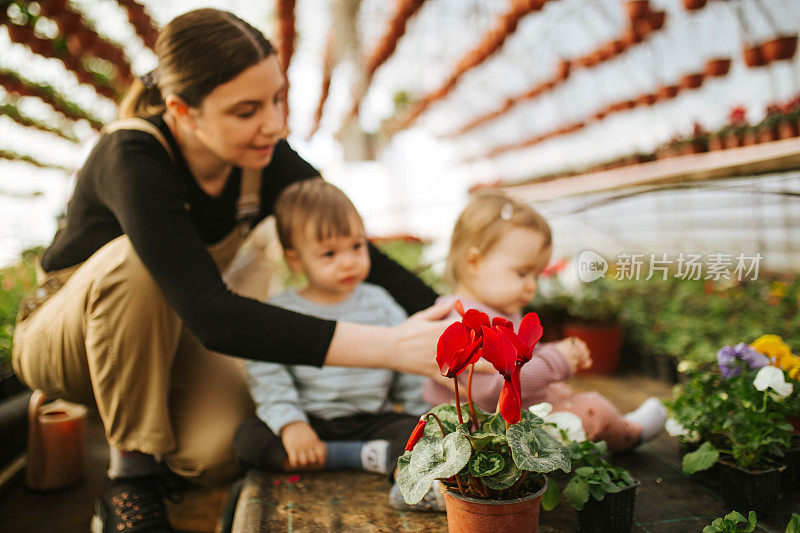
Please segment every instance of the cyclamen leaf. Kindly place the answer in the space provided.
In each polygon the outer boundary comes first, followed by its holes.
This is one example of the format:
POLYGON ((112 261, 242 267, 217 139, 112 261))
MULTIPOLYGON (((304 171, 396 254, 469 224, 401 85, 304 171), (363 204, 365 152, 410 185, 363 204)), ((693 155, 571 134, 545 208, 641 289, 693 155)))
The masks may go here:
POLYGON ((481 431, 477 431, 471 435, 467 435, 472 445, 475 450, 482 450, 488 445, 492 444, 498 436, 490 433, 486 433, 481 431))
POLYGON ((502 456, 498 453, 482 451, 477 451, 469 461, 469 469, 473 476, 480 477, 490 476, 499 472, 504 468, 505 462, 502 456))
POLYGON ((690 474, 710 468, 719 458, 719 451, 709 442, 704 442, 698 450, 687 454, 683 458, 682 465, 684 474, 690 474))
POLYGON ((571 464, 568 450, 540 428, 533 428, 524 421, 508 427, 507 436, 513 459, 519 469, 542 473, 550 472, 559 468, 566 472, 570 472, 571 464))
POLYGON ((572 507, 579 511, 583 509, 586 502, 588 501, 590 492, 589 485, 586 481, 578 477, 572 477, 562 493, 572 507))
POLYGON ((497 435, 504 435, 506 432, 505 423, 502 417, 498 414, 489 417, 483 424, 481 429, 485 432, 490 433, 497 435))
POLYGON ((493 475, 482 478, 483 483, 488 487, 495 490, 503 490, 513 485, 520 477, 522 473, 514 464, 513 460, 505 460, 505 465, 501 471, 493 475))
POLYGON ((541 501, 542 510, 549 511, 557 507, 560 499, 561 493, 559 486, 553 479, 548 476, 544 476, 547 480, 547 487, 541 501))
POLYGON ((410 504, 414 504, 420 501, 430 488, 434 480, 452 477, 462 470, 469 460, 472 450, 469 440, 462 432, 455 432, 447 435, 444 439, 437 439, 424 435, 416 445, 407 466, 403 465, 396 480, 406 502, 410 504))

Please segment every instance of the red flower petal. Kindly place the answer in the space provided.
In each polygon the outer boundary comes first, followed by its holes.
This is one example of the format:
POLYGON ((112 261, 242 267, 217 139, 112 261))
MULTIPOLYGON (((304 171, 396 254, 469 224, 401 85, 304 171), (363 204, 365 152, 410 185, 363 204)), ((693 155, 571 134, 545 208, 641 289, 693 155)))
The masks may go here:
POLYGON ((462 321, 467 328, 474 331, 479 335, 482 327, 492 325, 487 314, 474 309, 468 309, 463 316, 462 321))
POLYGON ((424 433, 424 431, 427 421, 424 415, 423 415, 418 422, 416 426, 412 432, 406 445, 405 450, 408 451, 412 450, 415 445, 420 439, 424 433))
POLYGON ((482 353, 484 358, 488 361, 505 377, 510 377, 513 372, 516 360, 516 350, 512 343, 506 336, 484 326, 483 329, 483 344, 482 353))
POLYGON ((513 322, 501 317, 494 317, 492 320, 492 326, 498 326, 505 327, 512 330, 514 329, 513 322))
POLYGON ((448 377, 453 377, 448 375, 453 368, 455 355, 466 347, 469 341, 469 336, 466 327, 460 322, 454 322, 442 333, 437 344, 437 354, 436 359, 442 375, 448 377))
POLYGON ((519 338, 532 350, 541 338, 543 334, 543 329, 539 317, 537 313, 532 312, 526 314, 522 319, 518 333, 519 338))
POLYGON ((465 313, 463 305, 461 301, 460 300, 456 300, 454 307, 458 314, 463 318, 465 313))
POLYGON ((520 421, 521 415, 521 398, 514 385, 512 379, 506 379, 500 394, 498 402, 498 409, 504 420, 509 424, 514 424, 520 421))

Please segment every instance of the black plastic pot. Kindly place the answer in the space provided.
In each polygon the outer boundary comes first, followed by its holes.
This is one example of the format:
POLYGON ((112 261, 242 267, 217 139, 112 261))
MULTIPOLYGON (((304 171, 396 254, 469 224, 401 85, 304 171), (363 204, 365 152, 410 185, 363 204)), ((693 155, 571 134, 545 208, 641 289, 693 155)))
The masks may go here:
POLYGON ((786 451, 783 462, 786 466, 786 468, 782 474, 781 487, 784 489, 790 490, 796 487, 800 487, 800 444, 798 444, 786 451))
POLYGON ((777 502, 781 484, 781 472, 787 468, 783 466, 766 470, 748 471, 741 468, 734 464, 719 460, 719 467, 722 498, 726 508, 735 510, 745 514, 752 510, 759 517, 767 516, 772 513, 777 502))
POLYGON ((607 532, 624 533, 630 532, 632 528, 635 502, 636 490, 641 483, 637 482, 619 492, 606 494, 602 501, 598 501, 591 497, 582 510, 578 512, 579 531, 585 533, 603 533, 607 532))

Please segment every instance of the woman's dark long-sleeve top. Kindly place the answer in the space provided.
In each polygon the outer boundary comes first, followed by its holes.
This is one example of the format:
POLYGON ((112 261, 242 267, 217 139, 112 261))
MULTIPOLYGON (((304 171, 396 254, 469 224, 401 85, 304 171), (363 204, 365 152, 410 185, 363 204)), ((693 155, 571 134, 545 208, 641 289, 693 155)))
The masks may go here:
MULTIPOLYGON (((42 268, 48 272, 72 266, 84 261, 105 244, 123 234, 128 236, 134 249, 190 331, 209 349, 247 358, 280 363, 322 365, 335 328, 335 322, 311 317, 285 310, 234 294, 224 285, 219 271, 205 247, 219 241, 234 229, 241 174, 240 169, 234 168, 221 195, 214 197, 207 195, 194 180, 170 131, 161 117, 149 117, 151 121, 163 132, 179 160, 174 164, 165 150, 153 136, 139 131, 121 130, 102 136, 78 174, 74 193, 68 207, 64 225, 42 257, 42 268)), ((368 281, 381 285, 410 313, 431 306, 436 294, 416 277, 370 246, 372 268, 368 281)), ((271 163, 263 171, 261 194, 261 211, 255 223, 272 213, 275 199, 286 186, 295 181, 318 176, 318 171, 300 157, 284 140, 276 146, 271 163)))

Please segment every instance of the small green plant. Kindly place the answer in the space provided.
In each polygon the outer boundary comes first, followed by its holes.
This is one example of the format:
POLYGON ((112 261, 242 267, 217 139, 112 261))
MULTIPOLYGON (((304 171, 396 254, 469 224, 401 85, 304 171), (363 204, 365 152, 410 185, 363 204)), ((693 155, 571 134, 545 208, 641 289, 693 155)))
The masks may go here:
POLYGON ((582 510, 590 497, 601 502, 607 494, 616 493, 634 484, 635 480, 627 470, 612 465, 603 457, 607 452, 606 442, 593 443, 587 440, 582 442, 571 442, 568 447, 573 467, 573 473, 563 492, 564 496, 570 505, 577 510, 582 510))
POLYGON ((39 249, 33 249, 23 252, 22 261, 14 265, 0 269, 0 372, 5 365, 10 365, 12 340, 19 304, 24 295, 34 288, 36 276, 33 264, 36 255, 39 249))
POLYGON ((750 511, 746 520, 738 511, 734 511, 722 518, 718 518, 713 521, 711 525, 705 526, 702 533, 734 533, 743 532, 748 533, 754 531, 756 524, 756 515, 754 511, 750 511))
MULTIPOLYGON (((715 519, 711 524, 706 526, 702 531, 704 533, 748 533, 754 531, 757 524, 756 515, 754 511, 749 511, 747 520, 739 512, 733 511, 724 517, 715 519)), ((800 514, 793 513, 791 518, 785 530, 785 533, 800 533, 800 514)))

